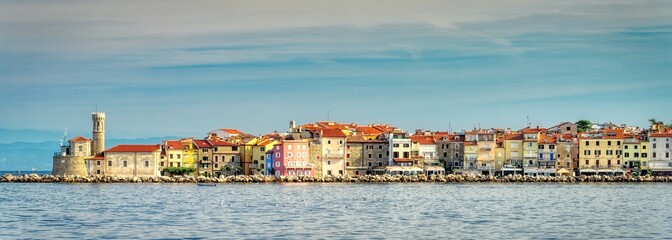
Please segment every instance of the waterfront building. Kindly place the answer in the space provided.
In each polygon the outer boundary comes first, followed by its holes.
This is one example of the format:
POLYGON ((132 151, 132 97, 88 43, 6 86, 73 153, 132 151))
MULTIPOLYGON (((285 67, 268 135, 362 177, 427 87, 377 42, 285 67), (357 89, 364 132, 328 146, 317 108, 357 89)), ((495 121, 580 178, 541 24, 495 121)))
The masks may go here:
POLYGON ((211 171, 214 176, 227 175, 238 175, 243 174, 243 170, 241 166, 240 154, 239 145, 235 143, 230 142, 218 139, 219 138, 212 138, 207 141, 212 145, 212 152, 213 162, 211 171))
POLYGON ((166 154, 167 167, 183 167, 183 147, 179 140, 164 140, 163 144, 166 154))
POLYGON ((193 137, 191 138, 187 138, 181 139, 179 140, 182 150, 182 166, 184 167, 193 168, 197 168, 198 162, 198 153, 194 144, 194 139, 193 137))
POLYGON ((495 150, 496 145, 495 132, 490 129, 473 129, 475 130, 465 132, 465 170, 470 174, 493 175, 496 170, 495 167, 495 150))
POLYGON ((510 175, 523 175, 523 141, 524 137, 522 133, 504 133, 504 147, 505 153, 503 166, 501 170, 503 176, 510 175))
POLYGON ((602 129, 604 130, 595 131, 588 133, 583 133, 579 134, 579 173, 582 175, 593 175, 597 174, 604 175, 623 175, 622 164, 622 149, 624 138, 622 129, 602 129))
POLYGON ((55 153, 52 160, 52 174, 61 176, 66 175, 74 175, 83 176, 90 175, 93 171, 90 164, 87 159, 98 155, 102 155, 105 147, 105 113, 101 112, 92 112, 92 134, 93 138, 89 139, 81 136, 76 137, 65 142, 66 136, 63 137, 60 142, 60 151, 55 153))
POLYGON ((463 133, 446 134, 437 133, 436 137, 437 149, 437 154, 440 160, 443 160, 445 164, 445 169, 452 172, 456 169, 462 169, 464 166, 464 146, 465 138, 463 133))
POLYGON ((384 173, 388 158, 388 142, 383 135, 374 136, 368 135, 360 136, 358 131, 352 135, 347 137, 346 158, 346 173, 349 175, 369 175, 374 174, 374 170, 378 174, 384 173))
POLYGON ((671 146, 672 132, 665 132, 661 133, 649 133, 649 167, 652 175, 657 176, 667 176, 672 175, 672 161, 671 146))
POLYGON ((212 153, 214 149, 210 142, 206 140, 193 140, 194 145, 198 156, 198 174, 205 176, 212 176, 213 172, 213 157, 212 153))
POLYGON ((118 145, 106 150, 103 152, 104 160, 97 156, 93 158, 90 158, 90 161, 97 166, 96 171, 93 175, 102 175, 128 177, 133 176, 159 176, 160 172, 159 159, 160 161, 161 145, 118 145), (102 168, 98 167, 103 164, 102 168))
POLYGON ((537 144, 538 149, 537 151, 538 157, 535 162, 534 161, 535 166, 527 166, 525 169, 525 174, 532 176, 556 176, 557 173, 556 168, 556 163, 557 155, 556 146, 557 136, 553 135, 548 135, 545 133, 538 134, 539 138, 537 144))
POLYGON ((623 170, 627 173, 637 173, 639 174, 644 173, 644 174, 648 173, 649 166, 648 165, 648 149, 646 146, 642 146, 642 142, 649 143, 643 140, 647 136, 629 135, 625 135, 623 145, 623 170))
POLYGON ((269 137, 267 136, 258 141, 252 148, 252 163, 250 163, 248 167, 252 174, 265 174, 265 170, 267 165, 266 160, 267 155, 267 151, 273 149, 273 146, 278 143, 278 139, 280 139, 280 136, 274 137, 269 137))
POLYGON ((576 167, 578 164, 578 142, 577 138, 572 136, 571 133, 558 136, 557 145, 557 152, 556 171, 558 175, 569 176, 575 175, 576 167))
POLYGON ((523 142, 523 173, 526 175, 535 175, 537 171, 538 163, 537 165, 539 147, 538 146, 538 142, 542 133, 547 130, 537 126, 536 128, 532 128, 528 127, 521 130, 524 137, 523 142))
POLYGON ((324 128, 315 133, 316 141, 321 147, 322 157, 321 155, 322 163, 322 174, 325 176, 345 175, 345 160, 346 136, 342 130, 333 128, 324 128))
POLYGON ((271 149, 266 151, 265 165, 264 170, 264 175, 270 175, 274 174, 273 171, 273 162, 274 152, 271 147, 271 149))
POLYGON ((410 175, 421 174, 423 170, 419 165, 419 161, 422 157, 413 158, 411 155, 411 140, 409 134, 398 129, 395 129, 385 135, 388 142, 388 152, 392 154, 388 154, 388 165, 385 169, 385 174, 398 175, 410 175))
POLYGON ((309 146, 308 142, 301 140, 288 140, 286 139, 274 145, 273 150, 273 168, 275 176, 314 176, 313 165, 309 160, 309 146))

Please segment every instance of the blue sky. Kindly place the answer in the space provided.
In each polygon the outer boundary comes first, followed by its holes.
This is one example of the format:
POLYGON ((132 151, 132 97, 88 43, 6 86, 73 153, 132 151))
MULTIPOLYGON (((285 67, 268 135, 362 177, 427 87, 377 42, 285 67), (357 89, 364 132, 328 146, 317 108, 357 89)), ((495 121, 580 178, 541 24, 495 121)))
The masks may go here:
POLYGON ((107 134, 118 137, 142 137, 171 135, 203 137, 208 130, 230 127, 257 134, 286 129, 289 119, 302 123, 330 119, 343 122, 389 123, 405 129, 457 130, 475 127, 525 127, 526 117, 545 126, 581 119, 645 126, 647 119, 652 117, 669 122, 672 118, 669 108, 672 98, 672 1, 337 1, 198 1, 89 1, 68 0, 64 1, 0 1, 0 128, 62 131, 65 126, 75 132, 88 132, 91 113, 97 108, 108 113, 107 134))

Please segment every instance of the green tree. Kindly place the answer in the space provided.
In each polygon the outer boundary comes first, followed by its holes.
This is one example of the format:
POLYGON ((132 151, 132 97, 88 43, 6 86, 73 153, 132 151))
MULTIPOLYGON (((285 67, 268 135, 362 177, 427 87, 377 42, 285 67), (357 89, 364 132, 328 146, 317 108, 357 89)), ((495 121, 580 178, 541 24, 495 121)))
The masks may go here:
POLYGON ((588 120, 587 120, 583 119, 585 120, 580 120, 575 123, 577 126, 577 131, 580 132, 586 132, 591 129, 592 125, 592 123, 588 120))

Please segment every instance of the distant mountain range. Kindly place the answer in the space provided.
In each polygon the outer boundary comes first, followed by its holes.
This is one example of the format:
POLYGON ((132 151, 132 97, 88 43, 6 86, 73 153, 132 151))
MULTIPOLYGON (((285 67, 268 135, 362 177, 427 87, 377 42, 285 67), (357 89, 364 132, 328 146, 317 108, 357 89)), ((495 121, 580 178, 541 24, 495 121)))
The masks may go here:
MULTIPOLYGON (((19 170, 24 171, 28 171, 34 168, 38 171, 50 171, 52 168, 52 158, 55 152, 60 152, 59 141, 55 140, 51 141, 44 141, 44 139, 60 139, 62 134, 54 136, 54 133, 31 130, 12 130, 0 129, 0 171, 14 171, 19 170), (6 136, 5 133, 16 134, 18 141, 12 142, 8 142, 9 137, 6 136), (25 134, 29 133, 33 136, 24 136, 20 137, 21 133, 25 134), (30 142, 36 140, 43 139, 38 142, 30 142)), ((106 148, 121 144, 159 144, 166 139, 179 139, 182 137, 169 136, 164 137, 141 138, 133 139, 106 139, 106 148)))

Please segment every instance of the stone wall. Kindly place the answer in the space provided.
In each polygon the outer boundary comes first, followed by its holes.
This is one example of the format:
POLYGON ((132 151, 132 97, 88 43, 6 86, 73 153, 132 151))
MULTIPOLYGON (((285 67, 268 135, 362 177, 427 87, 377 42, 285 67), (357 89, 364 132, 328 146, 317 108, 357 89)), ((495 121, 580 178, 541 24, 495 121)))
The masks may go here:
POLYGON ((54 156, 53 160, 52 175, 57 176, 73 175, 78 176, 87 176, 87 170, 84 156, 54 156))
POLYGON ((122 176, 159 176, 159 151, 154 152, 110 152, 106 153, 105 159, 112 162, 111 166, 106 166, 105 171, 105 175, 122 176))

